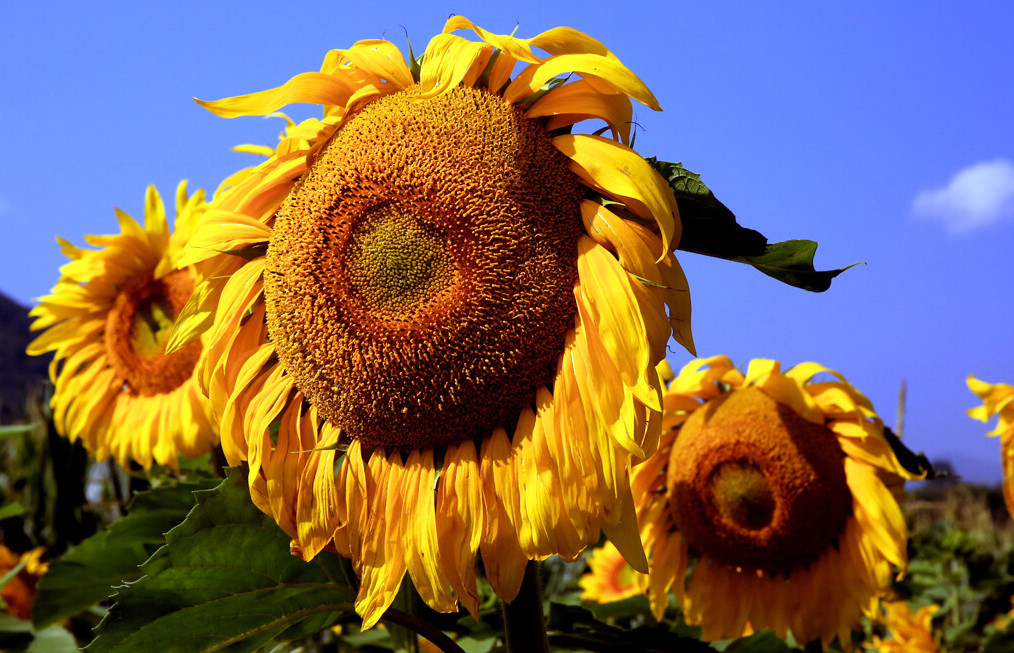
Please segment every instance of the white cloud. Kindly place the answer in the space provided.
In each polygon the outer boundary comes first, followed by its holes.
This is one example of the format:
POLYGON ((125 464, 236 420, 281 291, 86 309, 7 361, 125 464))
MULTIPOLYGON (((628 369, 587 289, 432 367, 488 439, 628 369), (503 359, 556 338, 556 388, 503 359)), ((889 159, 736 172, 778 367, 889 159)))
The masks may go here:
POLYGON ((1014 164, 1004 158, 971 165, 957 172, 944 187, 922 191, 913 199, 912 212, 915 217, 941 221, 950 233, 961 233, 988 226, 1009 218, 1014 218, 1014 164))

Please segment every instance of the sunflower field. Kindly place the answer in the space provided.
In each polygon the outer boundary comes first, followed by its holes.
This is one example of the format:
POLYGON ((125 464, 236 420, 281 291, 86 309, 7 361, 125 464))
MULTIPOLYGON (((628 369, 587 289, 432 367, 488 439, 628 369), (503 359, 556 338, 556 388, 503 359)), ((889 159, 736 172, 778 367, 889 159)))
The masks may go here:
MULTIPOLYGON (((139 218, 117 209, 111 233, 59 244, 65 259, 52 290, 25 314, 10 306, 16 355, 8 357, 0 432, 0 651, 492 651, 983 652, 1014 651, 1014 480, 997 489, 966 485, 906 446, 902 432, 844 374, 815 362, 697 356, 691 325, 691 286, 678 261, 689 254, 755 267, 761 281, 823 294, 847 268, 815 270, 813 240, 772 241, 741 223, 694 171, 636 151, 634 107, 659 110, 654 94, 607 46, 581 31, 560 26, 528 38, 492 32, 454 15, 420 53, 379 38, 326 52, 318 70, 297 72, 273 89, 198 103, 221 118, 282 115, 286 125, 276 142, 236 148, 261 158, 208 192, 179 183, 170 202, 149 185, 139 218), (299 103, 318 107, 320 116, 296 122, 279 112, 299 103)), ((970 418, 996 422, 1005 479, 1014 479, 1014 387, 968 377, 970 418)))

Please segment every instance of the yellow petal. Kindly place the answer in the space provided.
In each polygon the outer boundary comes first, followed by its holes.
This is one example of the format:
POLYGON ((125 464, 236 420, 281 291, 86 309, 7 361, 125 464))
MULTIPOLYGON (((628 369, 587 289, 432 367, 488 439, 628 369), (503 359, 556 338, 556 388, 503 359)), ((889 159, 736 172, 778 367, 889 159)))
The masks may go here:
POLYGON ((552 90, 533 104, 526 114, 529 118, 558 116, 563 119, 555 119, 546 125, 549 131, 586 119, 602 119, 619 135, 622 143, 629 144, 629 136, 632 117, 632 106, 628 96, 619 93, 605 94, 598 91, 586 80, 578 80, 552 90))
POLYGON ((405 493, 405 497, 401 539, 407 568, 414 585, 420 596, 430 607, 439 612, 452 612, 458 610, 453 589, 442 569, 436 528, 435 501, 436 478, 432 450, 421 451, 417 449, 412 451, 405 465, 404 477, 405 482, 394 491, 405 493))
POLYGON ((539 91, 547 82, 559 76, 575 73, 579 75, 600 93, 623 93, 655 110, 660 110, 657 100, 641 80, 615 58, 594 54, 563 54, 536 65, 531 65, 508 86, 504 96, 509 102, 515 103, 539 91))
POLYGON ((350 95, 358 89, 351 81, 335 76, 314 72, 306 72, 294 76, 282 86, 251 94, 225 98, 214 101, 204 101, 194 98, 198 103, 216 115, 227 118, 248 115, 265 115, 293 103, 327 104, 344 106, 350 95))
POLYGON ((358 69, 383 81, 393 83, 399 91, 412 85, 414 81, 401 53, 397 46, 385 40, 365 40, 358 42, 343 52, 350 63, 358 69))
POLYGON ((472 42, 451 34, 440 34, 433 37, 428 45, 421 65, 420 76, 421 97, 428 97, 449 91, 459 85, 470 72, 474 75, 478 74, 492 52, 492 46, 482 43, 472 42))
POLYGON ((622 504, 619 511, 620 519, 614 524, 603 524, 603 530, 609 539, 633 568, 642 573, 648 573, 648 564, 638 531, 636 511, 631 493, 628 486, 626 491, 621 493, 622 504))
POLYGON ((634 151, 608 138, 585 135, 562 135, 553 139, 554 145, 571 159, 570 167, 586 184, 611 198, 624 203, 636 214, 645 219, 656 222, 662 235, 663 250, 657 260, 661 261, 668 252, 678 243, 681 231, 678 209, 675 199, 668 185, 649 164, 634 151))

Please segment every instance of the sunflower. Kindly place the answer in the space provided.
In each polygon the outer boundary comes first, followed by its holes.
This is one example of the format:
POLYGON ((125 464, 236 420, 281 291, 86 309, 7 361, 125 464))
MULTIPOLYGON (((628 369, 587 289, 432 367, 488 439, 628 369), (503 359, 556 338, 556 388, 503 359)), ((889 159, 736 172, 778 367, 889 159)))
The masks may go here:
POLYGON ((21 620, 30 621, 32 607, 36 594, 36 588, 39 578, 48 571, 48 564, 40 560, 45 551, 44 547, 38 547, 22 554, 15 553, 0 543, 0 578, 5 577, 17 568, 17 570, 0 589, 0 599, 3 611, 21 620))
POLYGON ((1005 383, 991 384, 978 380, 970 374, 967 379, 968 388, 983 401, 983 405, 967 410, 968 415, 982 422, 987 422, 993 415, 999 415, 997 427, 987 435, 1000 437, 1004 480, 1003 487, 1004 499, 1010 514, 1014 516, 1014 386, 1005 383))
POLYGON ((874 635, 871 642, 863 644, 865 649, 882 653, 940 653, 933 635, 931 623, 933 616, 939 609, 938 605, 928 605, 918 609, 914 615, 905 601, 886 602, 882 607, 883 616, 878 621, 886 627, 891 635, 891 639, 884 639, 874 635))
POLYGON ((847 644, 849 631, 862 614, 875 615, 878 599, 891 583, 892 567, 905 571, 907 532, 903 516, 885 481, 913 477, 897 460, 883 434, 883 426, 868 400, 836 373, 813 363, 803 363, 783 373, 775 360, 752 360, 744 377, 724 355, 690 362, 670 386, 664 397, 663 435, 657 453, 631 473, 642 538, 649 560, 649 573, 642 583, 658 620, 666 610, 670 588, 680 603, 688 623, 701 626, 704 639, 734 638, 768 628, 784 639, 790 631, 799 642, 839 640, 847 644), (830 375, 836 380, 814 381, 816 375, 830 375))
POLYGON ((210 347, 202 381, 222 420, 223 449, 230 463, 248 462, 253 500, 294 538, 294 549, 308 560, 329 543, 352 560, 361 580, 357 608, 369 628, 389 605, 407 571, 425 602, 438 611, 477 610, 476 564, 479 557, 495 593, 509 602, 517 595, 527 562, 558 554, 572 561, 605 530, 634 565, 646 570, 629 485, 628 468, 654 451, 660 433, 662 384, 658 372, 670 334, 692 351, 687 282, 672 253, 681 233, 675 198, 665 181, 629 146, 633 98, 657 110, 652 93, 601 42, 562 26, 527 39, 491 33, 453 16, 417 61, 406 62, 394 44, 374 39, 328 53, 319 72, 302 73, 276 89, 202 104, 220 116, 266 114, 296 101, 322 104, 324 115, 292 127, 268 159, 218 199, 184 256, 187 265, 224 250, 242 258, 241 268, 202 286, 173 343, 204 333, 210 347), (586 119, 605 135, 572 133, 586 119), (451 33, 471 28, 479 42, 451 33))
POLYGON ((82 249, 58 237, 63 253, 71 260, 61 267, 61 279, 30 313, 35 319, 32 330, 46 330, 29 345, 28 354, 39 355, 55 351, 49 374, 56 389, 52 399, 53 417, 57 430, 74 441, 80 439, 86 448, 100 460, 112 456, 125 467, 130 459, 149 469, 153 462, 172 467, 178 466, 178 456, 193 457, 207 452, 219 439, 210 417, 210 405, 196 387, 195 373, 203 345, 196 339, 173 353, 166 353, 165 345, 174 320, 189 299, 195 284, 195 269, 177 269, 183 247, 206 208, 203 190, 188 197, 185 181, 177 187, 175 228, 171 234, 161 197, 154 187, 147 188, 144 227, 117 208, 121 234, 84 237, 88 243, 100 249, 82 249))
POLYGON ((582 600, 603 603, 618 601, 644 593, 638 579, 638 574, 611 542, 606 541, 604 545, 593 550, 586 560, 591 570, 580 578, 579 584, 582 589, 582 600))

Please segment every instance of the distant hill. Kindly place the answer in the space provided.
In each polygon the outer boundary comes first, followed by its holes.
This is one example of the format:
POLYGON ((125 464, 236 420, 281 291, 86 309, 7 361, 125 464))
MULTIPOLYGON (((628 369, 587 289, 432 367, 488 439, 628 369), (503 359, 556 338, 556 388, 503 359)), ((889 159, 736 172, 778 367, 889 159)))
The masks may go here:
POLYGON ((26 419, 26 404, 28 397, 41 392, 48 377, 49 356, 29 357, 25 350, 34 335, 29 329, 28 307, 24 306, 0 292, 0 424, 17 423, 26 419))

